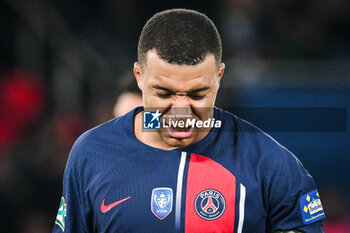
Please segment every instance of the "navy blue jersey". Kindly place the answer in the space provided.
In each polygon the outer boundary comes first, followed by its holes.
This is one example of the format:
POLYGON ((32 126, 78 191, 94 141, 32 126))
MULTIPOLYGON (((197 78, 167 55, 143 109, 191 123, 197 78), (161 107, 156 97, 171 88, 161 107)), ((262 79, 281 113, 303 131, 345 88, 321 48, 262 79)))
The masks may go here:
POLYGON ((294 155, 269 136, 247 122, 221 109, 215 108, 214 118, 222 121, 221 129, 212 129, 204 139, 189 146, 168 151, 151 147, 144 144, 136 138, 133 131, 135 114, 143 110, 140 106, 124 116, 110 121, 86 132, 77 140, 70 153, 63 180, 63 194, 53 232, 129 232, 154 232, 198 232, 202 233, 211 232, 258 233, 295 229, 310 233, 323 232, 324 212, 313 179, 294 155))

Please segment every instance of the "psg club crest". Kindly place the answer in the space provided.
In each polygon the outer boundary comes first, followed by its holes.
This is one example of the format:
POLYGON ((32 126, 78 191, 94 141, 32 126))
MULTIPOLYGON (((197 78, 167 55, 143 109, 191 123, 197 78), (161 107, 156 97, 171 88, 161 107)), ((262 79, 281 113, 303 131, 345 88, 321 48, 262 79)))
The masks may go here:
POLYGON ((215 220, 222 216, 225 210, 226 206, 226 202, 224 197, 219 191, 212 189, 207 189, 198 194, 195 200, 195 209, 198 215, 202 218, 206 220, 215 220))
POLYGON ((172 210, 173 200, 173 192, 171 188, 161 187, 159 188, 155 188, 152 190, 151 201, 151 210, 154 215, 161 220, 165 218, 170 214, 172 210))

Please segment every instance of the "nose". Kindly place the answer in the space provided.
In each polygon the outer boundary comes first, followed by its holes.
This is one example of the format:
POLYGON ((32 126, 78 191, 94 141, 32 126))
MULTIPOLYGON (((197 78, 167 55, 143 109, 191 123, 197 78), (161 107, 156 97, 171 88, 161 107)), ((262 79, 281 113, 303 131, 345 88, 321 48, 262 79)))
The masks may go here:
POLYGON ((184 94, 179 93, 179 94, 174 95, 174 97, 172 101, 172 106, 178 108, 185 108, 190 106, 190 99, 186 96, 188 95, 184 94))
POLYGON ((181 115, 190 115, 192 111, 191 110, 191 102, 190 98, 188 98, 186 94, 180 94, 182 93, 174 95, 172 102, 170 111, 171 111, 172 114, 181 115))

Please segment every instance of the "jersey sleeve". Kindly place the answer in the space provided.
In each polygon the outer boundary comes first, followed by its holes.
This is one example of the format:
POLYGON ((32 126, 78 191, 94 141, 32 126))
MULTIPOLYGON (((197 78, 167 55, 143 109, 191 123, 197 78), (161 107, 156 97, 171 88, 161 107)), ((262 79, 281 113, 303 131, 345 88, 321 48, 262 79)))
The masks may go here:
POLYGON ((64 174, 63 183, 63 192, 54 226, 53 233, 63 233, 61 232, 70 233, 84 233, 93 232, 88 229, 90 229, 91 221, 89 221, 91 214, 90 208, 87 202, 88 198, 86 198, 84 190, 84 177, 81 175, 82 171, 81 167, 80 154, 74 147, 70 154, 66 167, 64 174))
POLYGON ((282 152, 279 156, 274 158, 275 160, 272 173, 269 184, 267 185, 268 195, 268 218, 267 220, 268 232, 295 230, 300 230, 301 232, 314 233, 323 233, 323 221, 325 217, 318 191, 312 177, 306 170, 298 159, 290 152, 286 150, 282 152))

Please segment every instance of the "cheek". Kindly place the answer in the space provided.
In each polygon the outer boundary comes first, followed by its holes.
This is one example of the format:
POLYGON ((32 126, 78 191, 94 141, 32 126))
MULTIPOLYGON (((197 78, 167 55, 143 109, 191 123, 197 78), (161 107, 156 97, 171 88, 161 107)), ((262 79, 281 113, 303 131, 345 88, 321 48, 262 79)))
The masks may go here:
POLYGON ((193 101, 194 105, 202 108, 210 108, 214 106, 214 104, 216 96, 216 92, 212 92, 208 93, 206 98, 200 101, 193 101))
POLYGON ((161 99, 153 93, 149 92, 147 93, 145 93, 143 97, 144 106, 147 107, 154 107, 158 108, 167 107, 169 104, 169 100, 165 99, 161 99))

